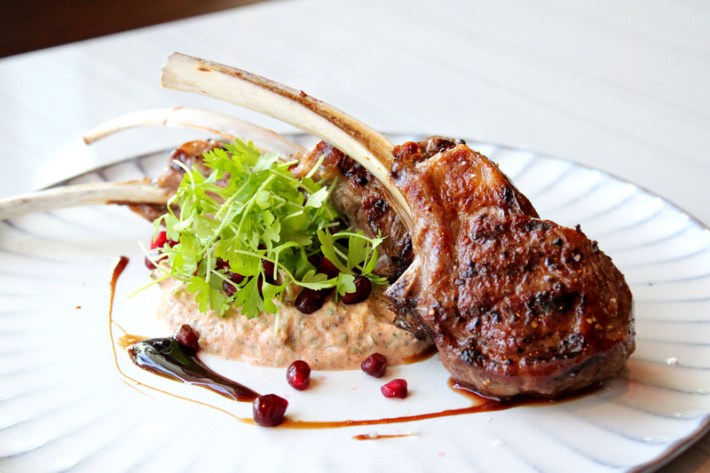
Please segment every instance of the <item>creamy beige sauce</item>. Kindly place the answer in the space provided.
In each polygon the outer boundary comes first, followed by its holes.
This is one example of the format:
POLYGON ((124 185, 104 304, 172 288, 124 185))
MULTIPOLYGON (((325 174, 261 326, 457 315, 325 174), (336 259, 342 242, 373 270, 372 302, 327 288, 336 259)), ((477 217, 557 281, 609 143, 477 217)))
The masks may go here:
POLYGON ((376 352, 386 356, 389 364, 402 364, 426 351, 430 347, 429 343, 417 339, 411 334, 392 325, 394 315, 388 308, 381 289, 375 289, 371 297, 364 302, 353 305, 337 304, 330 300, 319 310, 311 314, 303 314, 290 305, 282 305, 278 315, 263 314, 250 320, 232 309, 222 318, 211 312, 201 314, 191 295, 180 289, 175 281, 162 283, 163 293, 159 314, 174 331, 186 322, 199 332, 201 349, 211 354, 260 366, 283 367, 298 359, 306 360, 314 370, 358 369, 365 358, 376 352))

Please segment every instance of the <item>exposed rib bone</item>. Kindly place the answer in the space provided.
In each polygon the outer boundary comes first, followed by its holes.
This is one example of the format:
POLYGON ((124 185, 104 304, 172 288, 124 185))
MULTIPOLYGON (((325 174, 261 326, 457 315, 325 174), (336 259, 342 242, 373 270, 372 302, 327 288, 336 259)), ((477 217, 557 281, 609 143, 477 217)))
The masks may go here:
MULTIPOLYGON (((296 157, 305 153, 305 149, 297 144, 272 131, 225 114, 180 107, 169 109, 151 109, 127 114, 108 121, 88 131, 83 138, 86 143, 90 144, 112 134, 128 129, 143 126, 171 126, 198 129, 210 132, 228 139, 238 138, 244 141, 251 141, 259 150, 274 152, 287 157, 296 157)), ((146 181, 126 181, 128 182, 86 184, 58 187, 8 198, 0 200, 0 221, 28 213, 86 205, 96 205, 117 203, 165 204, 172 192, 153 185, 146 181)))
POLYGON ((337 109, 304 93, 248 72, 179 53, 173 53, 168 59, 162 70, 162 85, 167 88, 200 94, 239 105, 268 115, 291 124, 332 144, 361 164, 377 178, 390 193, 391 203, 404 223, 411 229, 413 222, 411 211, 404 197, 391 181, 389 174, 392 162, 392 144, 382 135, 337 109))
POLYGON ((0 199, 0 221, 33 212, 88 205, 102 205, 116 203, 129 203, 165 204, 171 195, 170 191, 155 186, 145 181, 131 181, 116 183, 111 182, 82 184, 52 188, 35 192, 3 199, 0 199))
POLYGON ((112 134, 128 129, 145 126, 166 126, 199 129, 212 133, 231 140, 238 138, 246 142, 252 141, 259 150, 273 152, 288 157, 298 156, 305 152, 304 148, 297 144, 272 131, 228 115, 215 112, 179 107, 173 108, 144 110, 120 116, 101 124, 85 133, 83 138, 86 143, 90 144, 112 134))

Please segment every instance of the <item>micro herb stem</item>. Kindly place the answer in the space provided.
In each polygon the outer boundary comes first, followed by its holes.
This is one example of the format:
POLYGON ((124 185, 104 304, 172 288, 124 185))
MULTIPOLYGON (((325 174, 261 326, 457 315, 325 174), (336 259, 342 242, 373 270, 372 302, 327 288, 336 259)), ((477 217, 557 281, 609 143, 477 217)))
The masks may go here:
POLYGON ((256 201, 256 195, 263 190, 277 177, 272 174, 264 181, 258 189, 254 196, 250 198, 248 203, 242 214, 239 224, 236 231, 236 234, 239 235, 246 218, 249 214, 253 206, 256 201))
POLYGON ((308 173, 307 173, 305 177, 308 178, 312 178, 312 176, 316 173, 318 169, 322 164, 325 159, 326 155, 322 153, 318 160, 308 173))

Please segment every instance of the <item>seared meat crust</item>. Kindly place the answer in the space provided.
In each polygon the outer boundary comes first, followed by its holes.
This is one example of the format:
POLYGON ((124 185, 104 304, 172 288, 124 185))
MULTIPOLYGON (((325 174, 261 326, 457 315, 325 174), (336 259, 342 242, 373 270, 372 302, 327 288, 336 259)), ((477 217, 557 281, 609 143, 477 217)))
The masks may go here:
POLYGON ((619 374, 634 347, 632 296, 623 276, 604 253, 578 229, 571 229, 540 219, 530 203, 488 159, 462 145, 447 149, 428 159, 422 157, 422 143, 406 143, 395 148, 394 178, 409 202, 416 219, 413 235, 414 262, 387 293, 398 316, 396 324, 432 339, 436 344, 443 362, 456 381, 486 396, 508 398, 521 395, 556 396, 592 385, 619 374))

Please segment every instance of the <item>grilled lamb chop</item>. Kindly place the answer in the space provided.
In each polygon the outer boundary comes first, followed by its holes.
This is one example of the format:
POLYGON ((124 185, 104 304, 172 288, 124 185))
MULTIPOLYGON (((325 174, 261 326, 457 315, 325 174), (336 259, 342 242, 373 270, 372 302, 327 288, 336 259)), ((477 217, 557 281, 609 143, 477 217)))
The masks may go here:
POLYGON ((461 144, 427 159, 421 143, 406 143, 394 149, 393 176, 416 216, 412 239, 415 256, 413 263, 396 283, 386 291, 398 316, 395 324, 434 340, 444 364, 458 383, 489 397, 508 398, 521 395, 558 396, 618 375, 634 347, 632 296, 623 276, 604 253, 578 229, 571 229, 539 218, 530 204, 489 160, 461 144))
MULTIPOLYGON (((387 265, 393 278, 406 265, 409 233, 414 256, 411 264, 386 292, 398 316, 396 324, 436 342, 442 360, 456 381, 488 397, 507 398, 522 395, 554 397, 594 385, 620 373, 635 344, 632 296, 621 272, 578 227, 574 230, 540 218, 530 203, 489 160, 462 144, 439 138, 394 147, 385 137, 333 107, 306 94, 241 70, 177 53, 170 56, 163 70, 162 82, 165 87, 212 96, 276 117, 320 138, 352 157, 358 166, 324 144, 317 151, 336 164, 323 172, 345 179, 339 205, 351 218, 351 224, 372 232, 385 226, 394 250, 387 265), (388 206, 376 203, 385 196, 388 206)), ((140 181, 99 185, 76 185, 0 201, 0 218, 8 218, 19 213, 84 204, 141 202, 156 205, 167 203, 170 192, 140 181)), ((211 131, 214 123, 236 123, 210 114, 158 111, 138 116, 140 122, 166 125, 187 123, 211 131)), ((302 150, 262 129, 255 134, 287 150, 287 155, 302 155, 302 150)), ((92 135, 99 138, 111 130, 135 126, 136 120, 120 120, 92 135)))
MULTIPOLYGON (((398 281, 386 292, 397 315, 395 325, 436 343, 442 360, 457 382, 487 396, 503 398, 527 394, 557 396, 617 375, 634 347, 630 290, 609 258, 578 229, 569 229, 539 218, 533 206, 490 160, 450 138, 432 137, 417 143, 411 142, 395 147, 392 175, 417 217, 412 237, 386 199, 387 193, 368 170, 334 147, 321 141, 291 170, 298 178, 307 174, 318 161, 322 164, 317 174, 335 186, 330 198, 347 223, 371 236, 386 235, 378 265, 379 273, 398 281)), ((220 145, 214 141, 187 142, 172 152, 169 159, 200 167, 202 153, 220 145)), ((174 164, 156 179, 157 186, 174 191, 182 178, 182 169, 174 164)), ((149 218, 165 210, 154 206, 140 206, 137 210, 149 218)))
POLYGON ((336 146, 368 169, 388 193, 388 200, 411 234, 415 258, 411 265, 387 292, 403 326, 434 339, 446 367, 457 381, 485 395, 502 398, 524 395, 556 396, 592 385, 619 374, 634 346, 632 298, 623 276, 606 255, 578 229, 574 230, 538 218, 528 200, 521 196, 493 163, 463 145, 445 150, 427 159, 418 143, 395 147, 383 136, 339 110, 302 92, 235 68, 176 53, 168 57, 161 80, 165 87, 206 95, 265 113, 294 125, 336 146))
MULTIPOLYGON (((161 80, 165 87, 211 96, 267 114, 294 125, 336 147, 359 163, 354 164, 325 144, 315 151, 334 163, 323 172, 343 179, 338 206, 350 216, 352 224, 374 233, 378 229, 391 238, 389 260, 383 264, 394 278, 408 262, 409 234, 414 257, 411 264, 386 292, 398 314, 396 324, 436 342, 442 360, 456 381, 484 395, 500 398, 528 395, 553 397, 588 387, 620 373, 634 346, 632 297, 624 278, 608 257, 578 229, 569 229, 539 218, 529 201, 519 193, 493 163, 464 145, 438 138, 394 147, 388 139, 343 112, 302 92, 235 68, 176 53, 168 58, 161 80)), ((0 218, 43 208, 55 208, 86 203, 167 203, 170 192, 141 181, 106 185, 76 185, 0 201, 0 218)), ((91 134, 88 142, 113 130, 134 126, 136 122, 152 124, 184 124, 207 130, 233 127, 250 130, 291 155, 302 155, 302 150, 270 132, 211 115, 177 110, 142 113, 137 120, 120 120, 91 134)))

